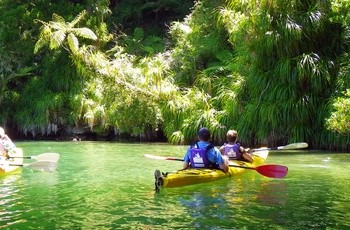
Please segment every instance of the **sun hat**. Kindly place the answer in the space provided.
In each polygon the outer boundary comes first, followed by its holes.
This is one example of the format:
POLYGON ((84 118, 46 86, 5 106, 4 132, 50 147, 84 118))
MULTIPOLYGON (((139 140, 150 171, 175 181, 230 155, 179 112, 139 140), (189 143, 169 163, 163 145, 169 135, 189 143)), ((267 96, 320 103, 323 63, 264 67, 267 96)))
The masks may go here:
POLYGON ((199 128, 198 135, 199 137, 204 140, 209 140, 210 138, 210 131, 206 128, 205 127, 200 129, 199 128))

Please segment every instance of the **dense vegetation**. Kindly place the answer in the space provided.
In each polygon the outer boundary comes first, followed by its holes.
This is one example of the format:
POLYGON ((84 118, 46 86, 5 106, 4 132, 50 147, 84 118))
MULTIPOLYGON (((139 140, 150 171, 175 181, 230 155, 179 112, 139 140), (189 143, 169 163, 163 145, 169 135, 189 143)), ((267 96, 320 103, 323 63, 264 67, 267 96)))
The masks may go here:
POLYGON ((87 130, 100 135, 129 135, 145 140, 155 140, 161 132, 171 143, 186 143, 194 139, 198 127, 206 126, 212 130, 214 142, 222 143, 227 129, 238 129, 241 141, 250 146, 273 145, 304 141, 315 148, 347 150, 349 141, 350 100, 349 83, 349 3, 345 1, 268 1, 205 0, 197 1, 191 9, 189 1, 169 1, 162 5, 152 1, 141 4, 137 1, 78 1, 45 4, 41 1, 20 4, 2 0, 0 21, 2 25, 0 36, 2 69, 1 74, 1 124, 14 128, 24 134, 43 137, 78 134, 87 130))

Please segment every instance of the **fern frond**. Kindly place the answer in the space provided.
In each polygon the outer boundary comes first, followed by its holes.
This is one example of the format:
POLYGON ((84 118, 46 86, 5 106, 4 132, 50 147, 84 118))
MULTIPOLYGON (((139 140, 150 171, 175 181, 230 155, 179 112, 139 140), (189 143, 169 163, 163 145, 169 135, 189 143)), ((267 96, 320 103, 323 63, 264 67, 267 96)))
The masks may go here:
POLYGON ((59 22, 50 21, 49 24, 50 28, 57 30, 63 30, 65 31, 67 29, 66 25, 59 22))
POLYGON ((143 44, 144 45, 143 50, 145 50, 149 53, 155 53, 160 52, 164 49, 164 42, 160 37, 154 36, 148 36, 148 37, 144 39, 143 44), (149 51, 147 47, 151 48, 153 50, 150 52, 149 51))
POLYGON ((65 19, 61 16, 55 13, 53 13, 52 18, 53 21, 63 24, 65 24, 65 19))
POLYGON ((216 58, 217 58, 222 62, 226 64, 224 65, 230 65, 233 61, 233 57, 232 53, 228 50, 223 50, 217 53, 216 54, 216 58))
POLYGON ((142 41, 144 37, 144 33, 143 29, 139 28, 135 28, 134 32, 133 36, 134 34, 134 40, 138 41, 142 41))
POLYGON ((143 44, 147 46, 151 46, 152 44, 159 43, 163 42, 163 41, 160 37, 152 35, 153 36, 148 36, 148 37, 144 39, 143 44))
POLYGON ((83 19, 87 13, 87 12, 88 11, 84 10, 78 14, 69 24, 70 24, 70 27, 73 27, 83 19))
POLYGON ((35 43, 34 50, 34 54, 36 54, 47 42, 47 38, 39 38, 39 40, 35 43))
POLYGON ((70 48, 73 53, 77 52, 79 48, 79 42, 77 38, 73 33, 69 33, 67 37, 68 44, 70 48))
POLYGON ((87 28, 74 28, 70 30, 75 33, 77 35, 81 37, 93 40, 97 40, 97 36, 95 34, 91 29, 87 28))
POLYGON ((50 40, 50 49, 55 49, 59 47, 60 47, 60 46, 63 42, 66 36, 64 32, 60 31, 55 31, 53 34, 53 35, 50 40))

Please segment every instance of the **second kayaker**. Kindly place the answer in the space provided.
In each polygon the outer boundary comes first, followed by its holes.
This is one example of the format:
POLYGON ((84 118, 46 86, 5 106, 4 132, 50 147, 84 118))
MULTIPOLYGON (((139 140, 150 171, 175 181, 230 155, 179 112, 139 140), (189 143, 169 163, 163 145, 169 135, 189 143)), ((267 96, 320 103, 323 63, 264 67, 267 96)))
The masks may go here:
POLYGON ((253 161, 252 152, 249 148, 245 149, 240 143, 237 143, 238 133, 236 130, 229 130, 226 135, 227 143, 226 143, 218 149, 224 157, 225 156, 229 158, 229 160, 238 160, 251 162, 253 161))

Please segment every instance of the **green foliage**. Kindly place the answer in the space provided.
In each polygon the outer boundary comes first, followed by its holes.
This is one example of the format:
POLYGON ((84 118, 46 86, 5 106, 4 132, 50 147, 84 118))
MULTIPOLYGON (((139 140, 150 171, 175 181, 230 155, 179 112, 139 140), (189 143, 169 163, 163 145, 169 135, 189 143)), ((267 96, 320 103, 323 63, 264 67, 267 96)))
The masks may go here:
POLYGON ((349 98, 350 94, 349 87, 350 89, 349 73, 350 75, 349 53, 345 54, 338 58, 342 64, 340 69, 336 84, 336 88, 333 95, 332 94, 332 99, 330 104, 331 116, 326 119, 328 129, 337 133, 344 135, 350 134, 349 123, 350 116, 348 107, 350 100, 349 98))
POLYGON ((121 26, 124 33, 130 35, 134 32, 135 28, 142 28, 145 32, 144 37, 153 36, 158 36, 156 37, 164 36, 168 26, 172 21, 176 21, 185 17, 189 13, 193 3, 192 1, 184 0, 166 0, 162 1, 150 0, 144 2, 137 0, 119 0, 114 8, 111 9, 112 13, 112 18, 111 16, 109 25, 115 25, 109 29, 119 31, 121 26))
MULTIPOLYGON (((17 108, 19 108, 13 118, 21 129, 29 129, 31 128, 40 130, 45 128, 48 124, 54 123, 58 125, 62 125, 62 121, 66 119, 67 115, 71 109, 66 103, 70 101, 70 95, 80 91, 80 84, 74 80, 76 79, 75 69, 71 68, 70 69, 54 68, 51 62, 63 64, 64 66, 65 62, 71 63, 67 55, 63 55, 59 54, 53 55, 54 59, 45 59, 47 75, 51 78, 38 77, 36 76, 31 77, 22 92, 27 97, 22 97, 16 101, 17 108)), ((46 134, 45 130, 42 134, 46 134)))
POLYGON ((72 22, 66 23, 64 19, 60 16, 56 14, 53 14, 52 19, 53 20, 48 23, 38 20, 37 21, 43 24, 39 38, 39 39, 35 45, 34 50, 35 55, 45 44, 49 43, 49 49, 56 49, 62 46, 69 50, 69 47, 72 52, 76 52, 79 47, 79 42, 76 35, 87 39, 95 40, 98 38, 93 31, 88 28, 74 28, 75 25, 81 21, 86 14, 86 11, 83 11, 74 18, 72 22), (68 43, 68 47, 64 47, 67 45, 64 43, 68 43))
POLYGON ((34 1, 37 7, 7 3, 11 12, 24 17, 20 20, 0 7, 2 28, 0 34, 2 54, 1 91, 0 103, 11 102, 8 110, 0 112, 8 116, 11 110, 11 103, 16 103, 22 110, 16 110, 15 120, 24 130, 36 129, 42 132, 57 131, 51 124, 74 126, 89 125, 90 129, 97 132, 114 128, 117 133, 126 133, 147 140, 154 138, 157 129, 162 129, 170 142, 184 144, 195 140, 198 128, 205 126, 212 130, 214 143, 222 144, 228 129, 239 130, 240 140, 244 145, 273 145, 304 141, 314 147, 323 148, 345 149, 348 141, 348 112, 346 107, 349 100, 349 30, 348 1, 282 1, 213 1, 205 0, 197 1, 190 14, 182 21, 170 21, 171 15, 186 13, 188 1, 166 1, 162 2, 118 1, 116 8, 108 9, 108 1, 84 1, 86 11, 76 5, 64 4, 72 11, 64 14, 63 6, 54 12, 43 12, 44 5, 34 1), (7 43, 20 34, 17 45, 24 50, 33 50, 35 38, 39 30, 28 26, 35 18, 42 26, 34 49, 39 65, 23 65, 22 63, 33 61, 32 52, 19 62, 16 58, 20 52, 13 54, 7 43), (166 21, 170 24, 169 37, 164 40, 158 31, 166 21), (17 26, 24 21, 24 29, 18 33, 8 24, 12 20, 17 26), (29 48, 22 45, 23 41, 31 41, 29 48), (112 36, 108 30, 113 30, 115 40, 111 42, 112 36), (18 81, 16 77, 22 77, 26 82, 18 81), (52 14, 52 20, 46 22, 52 14))
MULTIPOLYGON (((2 107, 1 114, 2 122, 11 124, 26 134, 31 133, 36 136, 48 134, 52 131, 57 132, 57 124, 62 124, 59 119, 65 120, 71 109, 69 105, 71 99, 69 93, 76 93, 73 84, 66 79, 69 77, 78 84, 82 83, 77 76, 75 71, 71 68, 72 64, 68 57, 67 53, 57 52, 58 53, 42 52, 35 56, 33 54, 34 44, 38 41, 39 25, 33 22, 35 19, 48 20, 55 13, 61 17, 57 21, 63 20, 63 17, 73 21, 75 15, 82 11, 84 7, 79 4, 74 4, 69 1, 60 0, 48 3, 47 1, 1 1, 0 14, 0 22, 1 26, 0 37, 0 42, 2 66, 4 71, 0 74, 6 78, 6 83, 1 85, 5 87, 5 92, 0 94, 5 96, 4 100, 0 102, 2 107), (60 106, 63 102, 64 106, 60 106)), ((56 33, 57 40, 60 41, 60 34, 56 33)), ((85 5, 85 0, 80 2, 85 5)), ((71 42, 75 41, 70 38, 71 42)))
POLYGON ((164 50, 164 41, 159 37, 153 35, 145 37, 144 36, 144 30, 140 28, 135 28, 134 32, 133 34, 129 36, 125 35, 121 37, 120 38, 119 45, 125 47, 125 52, 129 53, 134 55, 141 56, 153 55, 160 52, 164 50))
POLYGON ((327 123, 330 129, 340 133, 344 133, 348 134, 350 130, 350 90, 347 90, 342 97, 337 97, 334 101, 333 105, 335 109, 335 110, 331 115, 329 119, 327 119, 327 123))
POLYGON ((261 1, 257 8, 252 2, 230 1, 227 5, 221 8, 219 22, 224 24, 229 34, 229 39, 236 51, 237 59, 235 71, 245 77, 244 89, 237 92, 238 101, 245 102, 241 105, 244 109, 237 115, 241 118, 236 122, 241 138, 251 140, 250 144, 307 141, 318 143, 322 139, 319 127, 324 127, 324 119, 329 115, 327 107, 327 100, 332 94, 332 88, 337 77, 335 66, 329 63, 335 63, 337 55, 344 51, 340 46, 334 46, 339 43, 340 28, 337 23, 332 23, 327 19, 333 15, 326 2, 310 1, 305 2, 291 1, 261 1), (333 35, 329 36, 331 30, 333 35), (327 48, 332 45, 332 49, 327 48))
POLYGON ((196 80, 197 71, 200 71, 210 67, 216 63, 216 64, 223 59, 218 60, 217 54, 226 52, 229 53, 229 47, 226 42, 226 38, 222 26, 212 23, 216 21, 217 13, 214 9, 218 6, 219 2, 202 1, 198 1, 190 15, 187 16, 183 22, 173 22, 169 31, 171 36, 173 45, 172 62, 172 68, 176 69, 176 76, 174 76, 178 84, 183 84, 191 86, 196 80))

